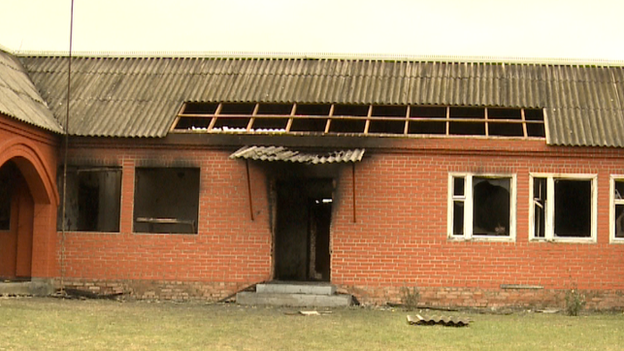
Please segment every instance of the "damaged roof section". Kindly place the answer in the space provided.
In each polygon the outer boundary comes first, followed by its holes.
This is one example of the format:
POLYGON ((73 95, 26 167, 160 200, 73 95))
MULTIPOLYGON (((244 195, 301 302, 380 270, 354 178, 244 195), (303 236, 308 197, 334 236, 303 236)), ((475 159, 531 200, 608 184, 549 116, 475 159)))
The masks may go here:
MULTIPOLYGON (((624 67, 614 67, 528 64, 321 59, 180 58, 163 58, 77 57, 72 62, 70 134, 81 136, 146 137, 163 137, 168 135, 184 102, 374 105, 432 106, 543 109, 547 143, 551 145, 624 147, 624 119, 622 101, 624 90, 624 67)), ((19 57, 57 119, 63 120, 66 101, 67 57, 19 57)))
POLYGON ((317 164, 340 163, 357 162, 361 161, 365 151, 364 149, 337 150, 325 152, 304 152, 295 150, 280 146, 244 146, 229 156, 233 159, 241 159, 272 162, 276 161, 309 164, 317 164))
POLYGON ((61 133, 62 129, 52 113, 44 101, 39 94, 24 68, 18 60, 9 54, 0 50, 0 112, 26 123, 54 132, 61 133))

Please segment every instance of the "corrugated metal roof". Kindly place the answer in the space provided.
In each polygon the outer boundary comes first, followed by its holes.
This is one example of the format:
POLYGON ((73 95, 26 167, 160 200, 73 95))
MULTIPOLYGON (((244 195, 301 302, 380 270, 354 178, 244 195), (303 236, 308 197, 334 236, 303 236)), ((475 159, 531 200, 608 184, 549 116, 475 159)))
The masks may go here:
POLYGON ((62 131, 60 126, 33 84, 20 62, 14 57, 6 52, 0 51, 0 112, 24 122, 51 131, 60 133, 62 131))
POLYGON ((364 149, 341 150, 337 150, 326 152, 305 152, 293 150, 282 146, 244 146, 229 156, 234 159, 240 159, 238 158, 260 161, 267 161, 271 162, 276 161, 310 164, 343 163, 352 162, 357 162, 361 161, 365 151, 364 149))
MULTIPOLYGON (((433 62, 289 58, 250 59, 193 57, 175 58, 115 58, 75 57, 72 66, 72 77, 70 134, 86 136, 162 137, 167 134, 182 104, 187 101, 212 102, 321 103, 479 106, 525 108, 544 108, 546 116, 547 142, 553 145, 578 145, 624 147, 624 121, 621 96, 624 91, 624 75, 622 67, 452 62, 433 62)), ((65 93, 67 74, 66 57, 20 57, 44 100, 48 102, 55 116, 61 120, 65 112, 65 93)))

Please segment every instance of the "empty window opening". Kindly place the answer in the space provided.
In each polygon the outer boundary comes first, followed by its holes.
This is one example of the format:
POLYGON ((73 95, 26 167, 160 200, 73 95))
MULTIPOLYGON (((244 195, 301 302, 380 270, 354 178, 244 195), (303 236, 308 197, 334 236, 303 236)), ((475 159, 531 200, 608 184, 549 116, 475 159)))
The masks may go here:
POLYGON ((375 119, 371 120, 369 128, 369 133, 390 134, 404 134, 406 120, 391 120, 375 119))
MULTIPOLYGON (((65 229, 71 231, 119 232, 122 169, 118 167, 79 167, 71 166, 67 168, 65 211, 65 229)), ((58 219, 58 230, 62 230, 62 207, 59 207, 58 219)), ((59 172, 59 186, 62 187, 62 172, 59 172)), ((63 194, 62 188, 59 193, 63 194)))
POLYGON ((287 118, 255 118, 253 123, 251 127, 252 130, 258 132, 285 132, 289 119, 287 118))
POLYGON ((524 135, 524 131, 522 121, 522 111, 518 109, 487 108, 488 130, 488 135, 493 136, 507 136, 514 137, 512 136, 523 137, 524 135))
POLYGON ((509 235, 510 215, 510 178, 493 179, 477 177, 473 177, 473 235, 509 235))
POLYGON ((253 103, 223 103, 221 109, 220 114, 225 115, 252 115, 255 108, 257 104, 253 103))
POLYGON ((379 105, 381 106, 373 106, 372 112, 372 116, 387 117, 396 117, 405 118, 407 115, 407 106, 379 105))
POLYGON ((450 206, 450 216, 449 227, 450 235, 467 238, 476 237, 513 237, 513 217, 515 213, 512 200, 515 178, 511 176, 494 176, 468 175, 457 175, 451 177, 452 195, 450 206))
POLYGON ((134 232, 153 233, 185 233, 192 234, 197 233, 198 212, 199 204, 199 178, 200 172, 198 168, 136 168, 134 206, 134 232))
POLYGON ((175 128, 177 130, 187 130, 208 129, 210 125, 211 121, 213 117, 206 118, 196 117, 181 117, 178 121, 175 128))
POLYGON ((436 118, 440 118, 445 119, 447 112, 447 107, 429 106, 410 106, 410 118, 419 118, 423 119, 436 118))
POLYGON ((185 105, 178 117, 174 130, 178 132, 189 131, 228 132, 243 133, 259 131, 330 133, 417 135, 475 136, 524 138, 531 137, 545 138, 543 110, 538 109, 430 106, 322 104, 270 103, 199 103, 193 102, 185 105))
POLYGON ((591 192, 592 185, 590 180, 569 180, 559 179, 555 181, 554 235, 560 237, 591 237, 591 192))
POLYGON ((361 116, 363 117, 368 116, 369 109, 369 105, 351 105, 336 104, 334 107, 333 116, 361 116))
POLYGON ((597 200, 595 192, 595 177, 579 178, 544 176, 532 177, 531 195, 533 200, 533 204, 530 209, 531 227, 531 238, 548 240, 565 239, 592 239, 595 235, 595 204, 597 200))
POLYGON ((611 204, 613 212, 611 222, 612 226, 611 227, 612 238, 619 239, 624 239, 624 178, 612 178, 612 185, 611 204))
POLYGON ((441 122, 419 121, 409 121, 408 134, 435 135, 446 135, 446 121, 441 122))
POLYGON ((366 122, 365 120, 354 119, 350 118, 333 118, 331 122, 329 130, 332 133, 364 133, 366 122))
POLYGON ((257 114, 262 115, 289 115, 293 108, 293 104, 259 104, 257 114))
POLYGON ((449 123, 449 135, 486 135, 485 126, 485 108, 455 108, 451 107, 449 113, 450 120, 449 123))
POLYGON ((214 123, 213 130, 230 131, 246 131, 250 119, 247 117, 214 117, 217 119, 214 123))
POLYGON ((449 135, 471 135, 484 136, 486 135, 485 130, 485 124, 481 123, 467 122, 463 121, 459 122, 458 121, 454 122, 450 122, 449 127, 449 135))
POLYGON ((539 109, 524 109, 524 114, 527 130, 527 137, 538 137, 542 138, 545 137, 544 119, 544 115, 543 110, 539 109))
POLYGON ((523 124, 519 123, 504 123, 488 122, 488 136, 499 136, 516 137, 520 137, 524 136, 523 124))
POLYGON ((311 104, 297 104, 296 109, 296 116, 328 116, 330 113, 331 105, 311 104))
POLYGON ((12 190, 15 186, 14 181, 19 175, 19 171, 16 166, 11 160, 0 167, 0 231, 7 231, 11 229, 11 212, 13 191, 12 190))
POLYGON ((292 125, 290 129, 291 132, 305 132, 320 133, 324 133, 326 129, 327 122, 327 118, 299 118, 297 119, 293 119, 292 125))

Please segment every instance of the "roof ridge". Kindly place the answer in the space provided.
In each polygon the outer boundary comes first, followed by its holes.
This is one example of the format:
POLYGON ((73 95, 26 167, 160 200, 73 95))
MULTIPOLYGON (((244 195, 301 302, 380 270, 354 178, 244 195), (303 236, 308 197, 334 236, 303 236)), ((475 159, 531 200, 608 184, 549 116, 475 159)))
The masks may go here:
MULTIPOLYGON (((481 64, 545 65, 550 66, 562 65, 567 66, 624 66, 624 60, 577 58, 550 58, 507 56, 473 56, 451 55, 418 55, 361 53, 357 54, 347 53, 330 53, 282 52, 258 52, 228 51, 224 52, 164 51, 143 52, 139 51, 118 52, 94 51, 73 51, 72 58, 119 59, 200 59, 265 60, 336 60, 359 61, 384 61, 407 62, 427 62, 481 64)), ((10 53, 19 57, 68 57, 68 53, 61 51, 18 51, 10 53)))

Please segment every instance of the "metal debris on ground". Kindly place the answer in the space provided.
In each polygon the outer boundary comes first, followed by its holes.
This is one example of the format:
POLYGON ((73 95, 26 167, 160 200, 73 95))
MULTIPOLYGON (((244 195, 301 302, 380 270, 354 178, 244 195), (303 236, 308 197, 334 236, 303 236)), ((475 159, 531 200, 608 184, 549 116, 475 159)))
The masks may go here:
POLYGON ((317 311, 299 311, 300 314, 303 315, 308 316, 315 315, 319 315, 321 314, 317 311))
POLYGON ((439 316, 422 316, 418 314, 414 316, 407 315, 407 320, 408 324, 413 325, 441 325, 446 326, 461 327, 468 326, 471 321, 466 317, 439 316))

